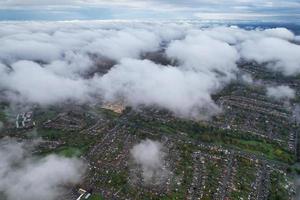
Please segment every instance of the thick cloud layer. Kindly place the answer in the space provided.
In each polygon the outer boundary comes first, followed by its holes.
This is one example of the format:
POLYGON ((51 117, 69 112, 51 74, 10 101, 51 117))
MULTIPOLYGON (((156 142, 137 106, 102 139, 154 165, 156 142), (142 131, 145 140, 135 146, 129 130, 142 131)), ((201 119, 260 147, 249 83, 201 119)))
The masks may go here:
POLYGON ((32 102, 42 102, 46 104, 51 103, 55 103, 66 100, 71 99, 80 100, 84 100, 87 96, 86 92, 88 91, 85 81, 81 79, 71 79, 55 75, 54 73, 34 62, 30 61, 19 61, 12 64, 10 70, 0 65, 0 82, 3 88, 14 92, 19 95, 14 98, 22 98, 22 100, 32 102))
POLYGON ((250 40, 243 43, 241 52, 244 58, 248 60, 253 60, 257 62, 262 64, 266 63, 268 67, 272 70, 276 70, 277 71, 282 72, 286 75, 292 75, 300 72, 300 46, 278 38, 263 38, 254 41, 250 40))
POLYGON ((49 105, 67 101, 73 101, 81 103, 96 101, 122 102, 127 105, 135 107, 140 105, 153 106, 169 110, 175 114, 183 117, 198 118, 206 118, 220 111, 210 96, 222 89, 226 84, 235 79, 238 71, 237 63, 242 60, 248 62, 256 62, 273 71, 279 71, 286 75, 300 74, 300 46, 296 44, 297 37, 290 31, 284 28, 246 30, 236 27, 208 27, 204 28, 201 24, 185 22, 159 22, 155 23, 122 21, 90 21, 88 22, 51 22, 1 23, 0 30, 0 99, 18 103, 34 103, 42 105, 49 105), (158 52, 165 59, 169 59, 168 66, 140 59, 150 52, 158 52))
POLYGON ((1 139, 0 144, 0 191, 5 195, 8 200, 52 200, 57 199, 58 196, 62 195, 64 191, 63 186, 67 184, 73 184, 79 182, 85 167, 82 162, 76 159, 63 158, 53 155, 51 155, 41 159, 33 157, 29 153, 25 143, 19 143, 11 139, 1 139))
POLYGON ((125 59, 127 60, 122 60, 120 64, 116 66, 99 80, 101 81, 94 84, 101 86, 105 99, 112 101, 119 98, 133 106, 138 105, 154 105, 166 108, 184 117, 196 117, 202 114, 205 116, 212 114, 218 111, 217 107, 213 102, 209 94, 220 87, 218 78, 213 75, 207 75, 203 73, 198 73, 191 71, 186 71, 170 66, 161 66, 153 63, 147 60, 142 60, 125 59), (205 105, 207 109, 203 109, 205 105), (205 113, 199 113, 200 111, 205 113))
POLYGON ((198 71, 210 74, 215 71, 226 74, 229 74, 236 70, 236 63, 239 57, 237 52, 235 48, 224 42, 219 40, 214 39, 209 36, 197 31, 188 35, 184 40, 179 40, 172 42, 169 46, 166 51, 167 55, 171 58, 177 59, 184 68, 188 70, 198 71))

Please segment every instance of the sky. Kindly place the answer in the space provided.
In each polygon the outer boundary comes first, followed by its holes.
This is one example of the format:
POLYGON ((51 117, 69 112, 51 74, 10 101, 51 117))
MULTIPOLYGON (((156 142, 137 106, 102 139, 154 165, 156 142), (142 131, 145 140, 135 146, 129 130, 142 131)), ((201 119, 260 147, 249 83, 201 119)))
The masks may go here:
POLYGON ((62 20, 83 20, 114 19, 179 19, 221 20, 238 20, 261 21, 273 21, 296 22, 300 22, 300 0, 0 0, 0 20, 47 20, 51 21, 62 20))

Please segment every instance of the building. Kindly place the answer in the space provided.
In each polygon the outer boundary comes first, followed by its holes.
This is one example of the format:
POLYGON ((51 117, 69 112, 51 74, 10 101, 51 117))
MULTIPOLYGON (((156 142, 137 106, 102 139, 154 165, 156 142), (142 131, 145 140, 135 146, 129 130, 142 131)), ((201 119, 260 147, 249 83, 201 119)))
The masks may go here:
POLYGON ((34 127, 35 126, 35 122, 33 120, 33 113, 32 111, 28 111, 30 112, 21 113, 17 115, 15 123, 16 124, 16 128, 19 129, 29 129, 34 127))

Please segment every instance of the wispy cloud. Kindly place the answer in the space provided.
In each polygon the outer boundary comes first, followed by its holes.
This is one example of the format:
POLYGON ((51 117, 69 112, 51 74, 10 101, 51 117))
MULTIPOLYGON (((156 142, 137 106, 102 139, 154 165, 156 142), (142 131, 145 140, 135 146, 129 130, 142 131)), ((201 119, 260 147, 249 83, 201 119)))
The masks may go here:
MULTIPOLYGON (((193 18, 198 17, 206 19, 248 19, 273 18, 286 18, 294 16, 299 17, 300 11, 300 2, 295 0, 271 0, 267 1, 261 0, 191 0, 182 1, 178 0, 66 0, 62 1, 56 0, 0 0, 0 20, 1 18, 1 12, 4 12, 8 10, 20 10, 18 11, 30 10, 30 12, 37 12, 32 15, 33 19, 39 18, 39 15, 44 15, 38 12, 42 10, 49 14, 49 19, 51 19, 51 13, 52 13, 58 10, 66 12, 67 14, 65 18, 82 19, 80 18, 103 19, 102 11, 111 13, 103 18, 116 18, 114 17, 125 18, 193 18), (86 10, 94 11, 91 15, 86 10), (95 15, 95 11, 98 11, 98 15, 95 15)), ((60 18, 64 19, 63 14, 60 18)), ((22 15, 18 18, 22 19, 22 15)))

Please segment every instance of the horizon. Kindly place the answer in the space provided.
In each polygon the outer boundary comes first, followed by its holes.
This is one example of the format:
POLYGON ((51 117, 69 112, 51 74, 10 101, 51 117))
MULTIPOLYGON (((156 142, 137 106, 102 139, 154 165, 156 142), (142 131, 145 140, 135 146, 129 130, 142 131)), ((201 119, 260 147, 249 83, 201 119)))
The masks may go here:
POLYGON ((235 21, 264 22, 287 23, 293 21, 293 23, 300 23, 300 2, 295 0, 281 1, 283 0, 274 0, 266 1, 256 0, 248 1, 236 0, 232 1, 224 0, 217 2, 213 0, 190 0, 183 2, 180 1, 158 0, 145 1, 135 0, 110 1, 106 0, 69 0, 60 2, 55 0, 45 0, 43 1, 29 0, 22 1, 18 0, 0 0, 0 21, 58 21, 81 20, 115 20, 119 19, 134 20, 190 20, 213 21, 224 21, 222 22, 235 21))

